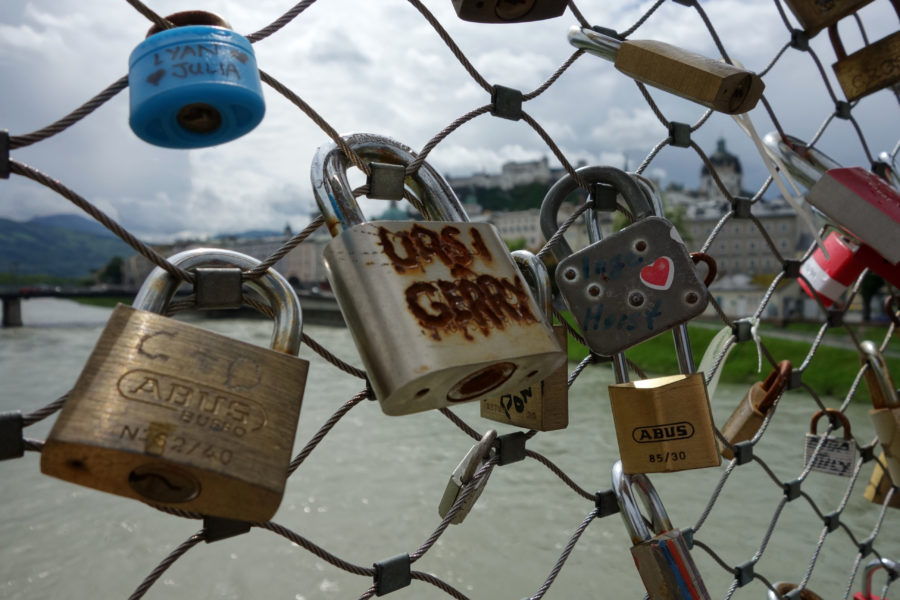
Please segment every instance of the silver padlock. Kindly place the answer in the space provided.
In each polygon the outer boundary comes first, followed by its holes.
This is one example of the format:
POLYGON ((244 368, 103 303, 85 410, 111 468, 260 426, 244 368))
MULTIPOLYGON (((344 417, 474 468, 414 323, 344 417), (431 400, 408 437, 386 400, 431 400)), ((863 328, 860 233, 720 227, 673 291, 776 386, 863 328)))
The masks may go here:
POLYGON ((829 408, 816 412, 811 420, 810 431, 806 436, 804 451, 804 465, 809 465, 812 460, 811 470, 836 475, 847 477, 851 476, 855 467, 857 451, 856 445, 850 430, 850 423, 846 416, 839 410, 829 408), (818 453, 813 457, 813 453, 823 437, 817 434, 817 425, 820 418, 826 414, 839 420, 843 429, 843 438, 830 437, 824 440, 818 453))
MULTIPOLYGON (((406 188, 429 220, 413 222, 388 221, 365 222, 345 173, 350 161, 335 143, 319 148, 312 165, 312 183, 318 205, 333 236, 323 255, 328 277, 383 411, 390 415, 407 414, 519 390, 546 377, 567 359, 494 226, 486 223, 472 223, 447 183, 426 161, 414 175, 403 177, 406 188)), ((391 138, 367 134, 352 134, 343 139, 363 161, 405 166, 416 160, 413 151, 391 138)))
POLYGON ((633 544, 631 551, 640 576, 650 600, 706 600, 710 598, 702 578, 691 557, 687 542, 680 530, 674 529, 663 504, 648 477, 642 474, 629 475, 623 471, 621 462, 617 461, 611 470, 612 488, 615 493, 622 517, 633 544), (635 487, 649 513, 649 520, 641 513, 635 493, 635 487))
MULTIPOLYGON (((475 443, 452 473, 439 505, 438 512, 441 518, 446 517, 462 492, 464 487, 471 481, 475 473, 491 459, 495 452, 494 445, 497 435, 496 430, 488 430, 479 442, 475 443)), ((471 491, 450 523, 455 524, 461 523, 469 513, 482 492, 492 471, 487 471, 479 480, 475 489, 471 491)))
MULTIPOLYGON (((556 282, 563 297, 590 348, 599 355, 611 356, 701 314, 708 303, 708 286, 715 274, 715 262, 706 254, 690 255, 674 226, 665 218, 653 215, 646 196, 637 183, 626 173, 610 167, 592 167, 599 170, 596 179, 615 187, 630 207, 635 223, 561 260, 556 269, 556 282), (694 261, 703 260, 710 268, 705 282, 699 277, 694 261)), ((548 191, 541 209, 552 212, 577 185, 571 175, 566 175, 548 191)), ((554 213, 551 226, 556 226, 554 213)))

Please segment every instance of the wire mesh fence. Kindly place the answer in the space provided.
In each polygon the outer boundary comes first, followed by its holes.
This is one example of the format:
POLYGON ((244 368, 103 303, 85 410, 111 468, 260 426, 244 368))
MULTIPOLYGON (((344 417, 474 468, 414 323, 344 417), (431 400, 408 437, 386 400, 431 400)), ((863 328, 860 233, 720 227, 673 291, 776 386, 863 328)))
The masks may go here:
MULTIPOLYGON (((790 574, 801 589, 821 575, 821 555, 839 555, 846 560, 840 574, 828 573, 829 581, 842 581, 840 588, 815 590, 824 597, 851 597, 860 584, 862 566, 871 558, 895 559, 897 550, 894 516, 889 509, 897 488, 888 491, 880 503, 847 512, 852 499, 862 494, 872 463, 880 463, 878 438, 851 436, 856 455, 849 476, 811 485, 811 466, 797 466, 786 478, 780 450, 767 451, 767 445, 776 448, 774 439, 792 424, 794 432, 803 430, 811 415, 820 409, 833 408, 837 414, 850 415, 854 432, 868 431, 866 424, 858 426, 860 411, 852 414, 851 403, 860 391, 867 367, 862 366, 836 399, 825 396, 804 381, 803 373, 816 367, 815 357, 824 346, 825 337, 835 329, 842 330, 860 352, 858 326, 841 318, 858 293, 863 278, 858 277, 843 302, 830 309, 820 304, 817 330, 810 332, 808 350, 802 361, 795 363, 786 384, 793 393, 791 408, 781 408, 765 421, 759 433, 735 452, 735 458, 723 466, 715 478, 707 474, 688 499, 689 509, 678 508, 697 520, 682 527, 693 543, 693 553, 709 582, 711 595, 722 598, 761 596, 785 578, 779 567, 784 522, 791 520, 802 522, 808 538, 806 569, 790 574), (740 521, 720 516, 722 504, 739 504, 742 490, 750 487, 771 489, 770 503, 765 508, 751 507, 756 520, 740 521), (800 427, 788 421, 799 417, 800 427)), ((465 584, 450 576, 439 577, 415 564, 445 543, 451 523, 465 501, 493 471, 547 469, 574 498, 567 501, 583 509, 572 513, 568 542, 557 540, 558 561, 546 565, 546 579, 530 593, 530 598, 554 597, 554 583, 570 569, 585 567, 566 563, 583 548, 585 533, 596 527, 597 521, 619 511, 602 478, 583 481, 566 473, 574 469, 557 467, 552 443, 540 447, 540 439, 552 435, 532 431, 527 434, 526 462, 507 467, 499 456, 482 464, 445 517, 436 520, 432 534, 422 536, 414 547, 406 548, 399 557, 367 556, 364 560, 347 560, 329 550, 329 540, 312 540, 286 522, 253 523, 251 527, 281 536, 316 557, 325 569, 343 571, 358 577, 360 591, 353 596, 366 599, 390 589, 394 581, 411 582, 413 597, 431 597, 431 593, 459 598, 469 598, 465 584)), ((784 268, 775 276, 760 304, 736 321, 710 299, 726 330, 706 378, 709 383, 725 365, 731 347, 754 342, 753 325, 764 313, 779 285, 801 276, 798 266, 816 250, 814 242, 802 257, 793 256, 775 244, 763 223, 753 213, 776 178, 770 176, 750 199, 734 197, 705 152, 691 137, 710 121, 711 108, 691 125, 668 119, 656 102, 657 93, 637 82, 642 97, 669 134, 658 141, 636 168, 637 175, 648 171, 663 148, 676 147, 691 151, 707 169, 730 208, 704 240, 695 240, 696 249, 715 255, 715 244, 729 222, 740 220, 756 235, 758 254, 770 257, 784 268)), ((76 205, 177 280, 193 284, 195 274, 172 264, 67 185, 16 158, 16 151, 60 135, 83 119, 101 117, 92 113, 128 86, 124 76, 65 117, 34 132, 9 135, 9 173, 45 186, 76 205)), ((864 102, 844 102, 835 91, 818 55, 808 45, 778 0, 766 9, 777 12, 784 24, 784 45, 773 50, 772 61, 758 72, 763 79, 791 51, 807 53, 811 69, 821 76, 823 94, 827 94, 836 109, 824 115, 820 128, 807 142, 811 148, 837 122, 848 121, 859 137, 861 163, 874 166, 880 159, 871 150, 856 115, 867 108, 864 102)), ((503 93, 485 79, 424 2, 409 0, 409 7, 417 11, 483 93, 483 98, 462 109, 461 115, 421 146, 405 173, 415 174, 439 145, 464 124, 498 113, 497 97, 503 93)), ((327 440, 333 429, 373 396, 363 371, 335 355, 307 334, 303 344, 351 378, 357 379, 359 391, 337 409, 308 440, 292 461, 289 472, 293 478, 302 477, 305 463, 327 440)), ((131 598, 141 598, 162 581, 168 569, 185 556, 207 551, 200 543, 243 533, 251 528, 187 512, 164 509, 175 517, 203 520, 198 531, 179 544, 138 584, 131 598)), ((523 90, 521 112, 515 126, 531 129, 587 196, 592 191, 550 133, 529 111, 530 103, 549 92, 575 63, 592 59, 582 50, 574 50, 568 59, 531 90, 523 90)), ((294 105, 343 151, 353 165, 368 175, 371 170, 338 133, 342 124, 331 124, 298 94, 281 83, 261 65, 261 81, 294 105)), ((253 43, 282 32, 289 24, 303 25, 304 12, 317 2, 309 0, 299 3, 266 27, 246 36, 253 43)), ((242 274, 245 280, 259 279, 271 266, 305 240, 325 222, 320 217, 259 266, 242 274)), ((41 452, 42 441, 30 438, 28 428, 56 414, 66 401, 66 395, 42 409, 24 415, 24 451, 41 452)), ((704 27, 696 32, 711 36, 723 59, 729 61, 729 40, 721 38, 701 3, 680 2, 685 10, 695 11, 704 27)), ((474 425, 460 417, 458 412, 445 409, 440 411, 457 436, 480 440, 484 422, 474 425)), ((609 369, 608 361, 591 354, 570 373, 569 384, 574 393, 590 371, 609 369)), ((830 418, 819 426, 820 437, 811 447, 813 459, 829 441, 850 433, 850 428, 841 429, 839 418, 830 418)), ((502 551, 512 556, 531 550, 518 544, 519 524, 505 523, 502 551)), ((161 29, 172 25, 140 0, 127 0, 132 7, 161 29)), ((785 358, 769 351, 764 340, 756 340, 764 364, 762 376, 785 358)), ((661 0, 650 7, 633 26, 618 34, 624 39, 636 34, 663 4, 661 0)), ((604 540, 604 551, 627 557, 629 544, 624 533, 618 539, 604 540)), ((764 93, 760 104, 779 133, 788 134, 790 124, 782 124, 764 93)), ((585 27, 602 15, 581 11, 570 1, 567 14, 585 27)), ((546 256, 562 234, 589 205, 583 203, 539 254, 546 256)), ((881 333, 876 345, 885 350, 896 329, 896 318, 881 333)), ((307 402, 317 402, 316 396, 328 394, 329 389, 306 388, 307 402)), ((598 581, 595 590, 609 590, 622 580, 598 581)), ((694 476, 686 473, 658 476, 665 500, 665 478, 694 476)), ((637 580, 637 570, 619 573, 620 579, 637 580)), ((418 466, 413 462, 405 478, 416 479, 418 466)), ((500 514, 504 508, 493 503, 485 510, 500 514)), ((479 548, 461 550, 472 555, 477 565, 479 548)), ((538 515, 527 526, 539 529, 542 523, 538 515)), ((265 313, 268 307, 249 298, 249 302, 265 313)), ((495 477, 486 483, 485 497, 489 497, 495 477)), ((387 488, 400 484, 387 479, 381 483, 387 488)), ((364 540, 368 532, 359 530, 354 537, 364 540)), ((265 570, 265 565, 242 566, 248 569, 265 570)), ((52 555, 52 542, 47 540, 46 554, 52 555)), ((886 122, 896 122, 895 116, 884 115, 886 122)), ((743 121, 741 125, 752 130, 752 124, 743 121)), ((888 158, 893 159, 898 150, 896 146, 888 158)), ((590 461, 590 456, 578 456, 579 460, 590 461)), ((890 580, 880 594, 886 595, 890 580)), ((298 590, 308 584, 298 581, 298 590)), ((895 90, 880 93, 897 95, 895 90)))

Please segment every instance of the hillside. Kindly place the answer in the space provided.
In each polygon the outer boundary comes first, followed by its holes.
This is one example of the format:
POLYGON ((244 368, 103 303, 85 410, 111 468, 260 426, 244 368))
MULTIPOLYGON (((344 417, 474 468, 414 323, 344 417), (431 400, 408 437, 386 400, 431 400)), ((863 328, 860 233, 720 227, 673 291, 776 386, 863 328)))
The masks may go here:
POLYGON ((134 252, 129 246, 114 236, 100 225, 88 219, 73 215, 55 215, 48 217, 40 217, 24 222, 0 218, 0 274, 14 274, 18 276, 43 275, 56 277, 79 278, 89 276, 93 270, 101 269, 113 256, 127 257, 134 252))

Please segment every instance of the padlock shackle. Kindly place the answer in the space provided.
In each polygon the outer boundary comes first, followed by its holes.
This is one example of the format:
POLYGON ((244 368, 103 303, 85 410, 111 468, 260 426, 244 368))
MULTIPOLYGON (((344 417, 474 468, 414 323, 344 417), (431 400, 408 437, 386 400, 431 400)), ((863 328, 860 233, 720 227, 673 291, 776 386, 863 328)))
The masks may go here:
MULTIPOLYGON (((606 166, 587 166, 576 170, 582 181, 587 184, 601 183, 611 185, 624 199, 635 220, 656 214, 642 189, 631 175, 617 168, 606 166)), ((547 193, 541 205, 540 226, 545 239, 549 240, 559 228, 558 213, 563 202, 569 195, 579 189, 579 184, 571 174, 567 173, 554 184, 547 193)), ((574 252, 564 237, 561 237, 551 250, 559 262, 574 252)))
MULTIPOLYGON (((839 21, 836 21, 828 26, 828 31, 829 39, 835 52, 836 57, 838 61, 847 59, 847 54, 839 34, 837 26, 839 21)), ((893 7, 898 17, 900 17, 900 0, 890 0, 893 7)), ((866 45, 872 45, 867 43, 866 45)))
POLYGON ((844 432, 844 439, 848 440, 852 439, 850 425, 850 421, 842 411, 832 408, 825 408, 827 409, 817 411, 813 416, 810 425, 810 434, 817 435, 817 425, 820 418, 826 414, 828 414, 830 419, 833 417, 837 418, 840 422, 844 432))
POLYGON ((622 40, 616 38, 589 27, 571 26, 567 35, 568 41, 572 46, 603 58, 614 62, 622 45, 622 40))
POLYGON ((865 600, 872 600, 872 580, 875 572, 881 569, 885 569, 888 573, 888 582, 892 581, 900 577, 900 569, 898 569, 898 563, 890 559, 884 558, 877 558, 870 561, 866 566, 864 570, 863 583, 863 592, 865 600))
MULTIPOLYGON (((333 237, 337 237, 342 231, 366 221, 347 178, 347 169, 353 164, 334 141, 318 148, 311 165, 311 181, 317 204, 333 237)), ((420 207, 425 211, 424 218, 433 221, 445 221, 468 222, 468 217, 461 203, 444 178, 426 162, 414 174, 405 176, 405 185, 417 199, 420 207)), ((416 160, 417 155, 407 146, 391 138, 375 134, 357 133, 341 136, 345 143, 366 163, 376 162, 407 166, 416 160)))
MULTIPOLYGON (((270 345, 273 350, 296 356, 300 349, 302 330, 302 313, 299 301, 292 287, 282 275, 270 267, 263 276, 255 280, 246 279, 243 284, 267 300, 274 314, 274 329, 270 345)), ((238 267, 246 271, 255 267, 262 262, 247 255, 232 250, 209 248, 195 248, 178 253, 168 258, 169 262, 188 271, 202 267, 238 267)), ((133 308, 164 315, 182 282, 177 280, 161 267, 157 267, 146 277, 133 302, 133 308)))
POLYGON ((830 169, 841 168, 841 165, 825 154, 814 148, 810 148, 800 139, 790 135, 782 135, 776 131, 766 134, 763 139, 764 145, 777 156, 781 159, 790 175, 805 187, 810 188, 830 169))
POLYGON ((768 412, 787 387, 792 370, 792 363, 788 360, 782 360, 770 373, 762 384, 762 389, 765 393, 758 406, 753 407, 764 415, 768 412))
MULTIPOLYGON (((218 27, 231 30, 233 29, 229 22, 220 16, 211 12, 200 10, 188 10, 174 13, 165 17, 165 20, 173 24, 175 28, 179 27, 197 25, 212 27, 218 27)), ((145 37, 148 38, 153 35, 166 30, 155 23, 148 31, 145 37)))
POLYGON ((615 494, 625 526, 632 540, 635 545, 648 540, 657 535, 672 530, 673 527, 663 504, 649 478, 644 474, 625 474, 620 459, 612 466, 611 473, 612 490, 615 494), (639 507, 633 486, 637 486, 637 492, 650 516, 650 529, 639 507))
POLYGON ((877 345, 868 339, 860 343, 861 357, 861 363, 868 367, 865 376, 874 409, 881 409, 887 408, 891 409, 900 408, 900 399, 893 379, 883 355, 877 345))
POLYGON ((552 319, 552 288, 549 272, 543 261, 530 251, 524 250, 515 250, 511 255, 523 278, 531 290, 536 303, 548 321, 552 319))
MULTIPOLYGON (((783 582, 777 582, 772 585, 774 589, 770 589, 767 594, 767 600, 781 600, 788 593, 799 588, 798 584, 783 582)), ((807 588, 803 588, 799 595, 799 600, 823 600, 820 596, 807 588)))

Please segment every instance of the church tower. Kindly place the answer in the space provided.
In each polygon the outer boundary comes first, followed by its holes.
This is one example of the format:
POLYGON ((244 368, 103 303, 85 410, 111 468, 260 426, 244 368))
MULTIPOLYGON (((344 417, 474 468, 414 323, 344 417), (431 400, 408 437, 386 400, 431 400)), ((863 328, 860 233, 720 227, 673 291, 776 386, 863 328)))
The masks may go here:
MULTIPOLYGON (((733 196, 740 195, 742 188, 742 168, 738 157, 726 151, 726 141, 721 137, 717 143, 717 149, 709 158, 716 172, 728 191, 733 196)), ((704 164, 701 170, 700 185, 699 190, 701 197, 720 200, 724 200, 724 196, 710 174, 708 167, 704 164)))

